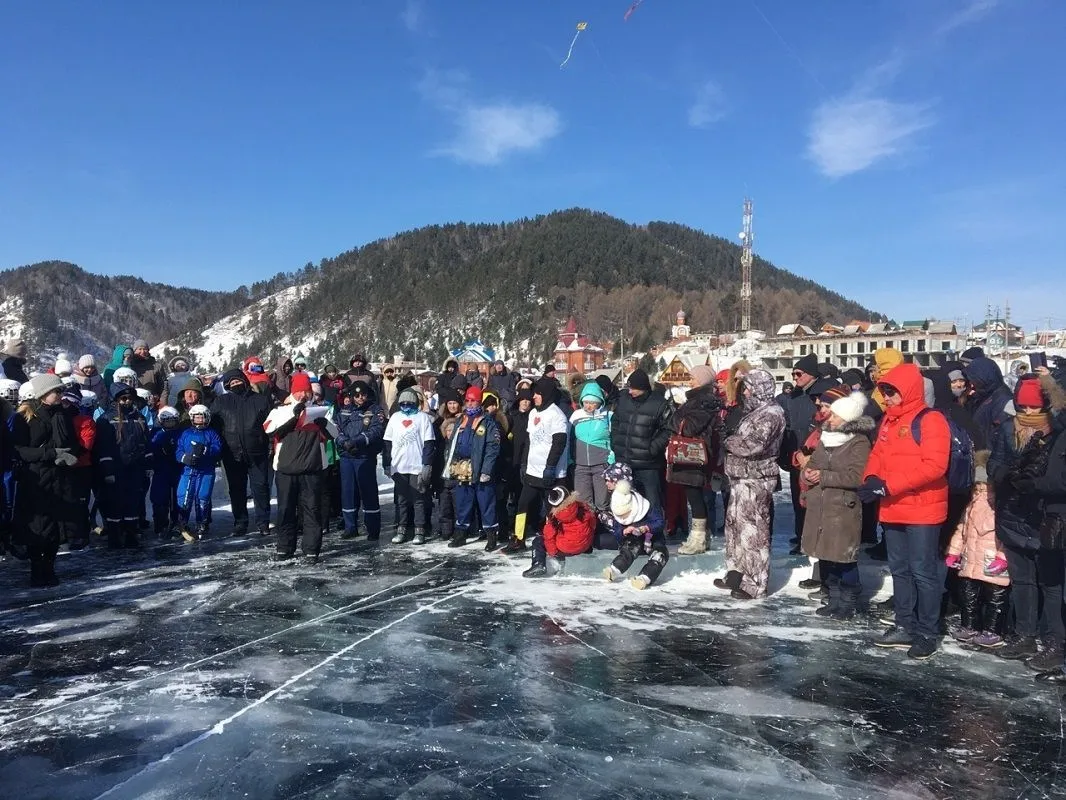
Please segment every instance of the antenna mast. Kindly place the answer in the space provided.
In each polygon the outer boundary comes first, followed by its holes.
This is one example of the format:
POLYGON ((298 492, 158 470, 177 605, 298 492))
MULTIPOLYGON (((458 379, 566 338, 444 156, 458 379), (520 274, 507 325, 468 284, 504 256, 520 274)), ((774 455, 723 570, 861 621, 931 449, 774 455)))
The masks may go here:
POLYGON ((752 225, 753 207, 751 198, 745 198, 743 206, 743 221, 742 230, 739 235, 742 245, 741 263, 742 273, 740 297, 741 301, 741 317, 740 326, 741 332, 746 332, 751 329, 751 301, 752 293, 751 282, 753 235, 752 225))

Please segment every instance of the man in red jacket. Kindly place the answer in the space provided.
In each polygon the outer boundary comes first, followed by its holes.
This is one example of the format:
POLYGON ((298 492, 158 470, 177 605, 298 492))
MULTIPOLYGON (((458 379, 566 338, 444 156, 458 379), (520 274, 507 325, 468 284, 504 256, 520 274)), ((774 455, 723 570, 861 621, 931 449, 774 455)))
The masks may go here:
POLYGON ((926 410, 923 378, 917 366, 904 363, 881 375, 877 386, 885 400, 885 413, 867 465, 864 481, 857 494, 864 503, 880 499, 879 519, 884 529, 894 593, 895 624, 873 643, 879 647, 907 649, 910 658, 924 659, 936 652, 943 582, 939 569, 939 531, 948 514, 948 470, 951 446, 950 428, 942 413, 926 410))

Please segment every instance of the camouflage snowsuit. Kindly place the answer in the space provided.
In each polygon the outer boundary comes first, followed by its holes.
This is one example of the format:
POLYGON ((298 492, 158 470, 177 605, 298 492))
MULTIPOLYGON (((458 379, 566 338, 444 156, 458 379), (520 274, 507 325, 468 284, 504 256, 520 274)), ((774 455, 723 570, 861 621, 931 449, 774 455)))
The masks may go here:
POLYGON ((775 386, 772 376, 764 370, 754 370, 745 377, 744 384, 752 393, 743 400, 744 415, 735 432, 725 439, 725 473, 729 480, 731 492, 725 522, 726 556, 727 570, 742 573, 740 588, 755 598, 766 596, 769 571, 770 533, 773 492, 779 476, 777 459, 786 424, 784 412, 774 400, 775 386))

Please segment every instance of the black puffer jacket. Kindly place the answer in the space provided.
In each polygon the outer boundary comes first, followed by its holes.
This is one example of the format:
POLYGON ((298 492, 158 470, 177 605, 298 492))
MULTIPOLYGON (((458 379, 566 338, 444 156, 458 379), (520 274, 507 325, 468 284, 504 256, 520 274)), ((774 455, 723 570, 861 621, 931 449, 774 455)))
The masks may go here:
POLYGON ((714 386, 709 385, 690 390, 685 401, 675 412, 672 420, 671 431, 689 437, 703 437, 710 446, 714 430, 714 425, 721 417, 720 412, 724 403, 716 394, 714 386))
POLYGON ((1003 422, 997 426, 991 445, 991 453, 987 467, 988 475, 995 488, 996 533, 1003 545, 1022 550, 1039 548, 1039 530, 1043 517, 1043 505, 1032 495, 1019 494, 1010 481, 1015 474, 1034 476, 1044 473, 1050 463, 1047 439, 1036 433, 1020 451, 1015 446, 1015 422, 1013 417, 1007 416, 1003 422))
MULTIPOLYGON (((245 379, 244 388, 216 396, 211 405, 212 427, 218 430, 223 439, 224 447, 223 457, 241 462, 264 460, 269 454, 269 438, 264 431, 263 425, 273 406, 271 397, 251 390, 245 379)), ((244 378, 243 373, 237 369, 223 374, 223 385, 236 378, 244 378)))
POLYGON ((671 432, 673 406, 662 393, 653 391, 634 398, 627 391, 621 394, 612 422, 611 439, 616 461, 628 464, 633 469, 657 469, 664 466, 666 448, 671 432))
POLYGON ((1056 420, 1052 434, 1055 438, 1047 453, 1047 465, 1043 475, 1036 478, 1035 492, 1045 503, 1046 514, 1066 517, 1066 420, 1061 417, 1056 420))

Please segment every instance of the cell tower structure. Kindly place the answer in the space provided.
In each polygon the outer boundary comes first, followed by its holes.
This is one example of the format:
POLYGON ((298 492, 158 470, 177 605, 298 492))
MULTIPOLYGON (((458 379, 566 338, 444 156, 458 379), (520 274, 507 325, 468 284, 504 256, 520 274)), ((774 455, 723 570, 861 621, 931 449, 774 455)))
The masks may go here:
POLYGON ((751 198, 745 198, 743 206, 743 219, 742 230, 739 235, 742 246, 741 262, 742 272, 740 296, 741 302, 741 318, 740 327, 742 333, 751 330, 751 307, 752 289, 751 285, 753 256, 752 252, 753 244, 753 206, 751 198))

